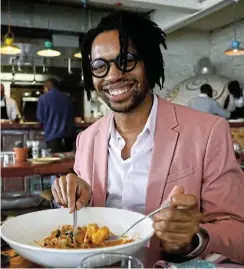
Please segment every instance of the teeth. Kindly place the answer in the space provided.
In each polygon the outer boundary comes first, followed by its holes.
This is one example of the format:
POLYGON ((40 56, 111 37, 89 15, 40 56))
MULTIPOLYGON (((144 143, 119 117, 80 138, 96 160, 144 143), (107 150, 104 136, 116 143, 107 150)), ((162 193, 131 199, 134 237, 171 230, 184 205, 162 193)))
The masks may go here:
POLYGON ((119 95, 124 93, 128 91, 129 91, 129 87, 128 89, 125 89, 121 90, 123 89, 119 90, 113 90, 109 91, 109 94, 112 95, 119 95))

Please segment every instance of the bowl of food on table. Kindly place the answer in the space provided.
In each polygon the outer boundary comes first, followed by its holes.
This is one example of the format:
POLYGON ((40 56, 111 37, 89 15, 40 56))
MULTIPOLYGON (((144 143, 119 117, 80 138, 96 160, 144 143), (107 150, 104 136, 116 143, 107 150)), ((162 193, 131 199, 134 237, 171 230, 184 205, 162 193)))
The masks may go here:
MULTIPOLYGON (((105 253, 115 253, 127 255, 133 255, 146 245, 153 235, 154 231, 151 219, 147 218, 133 228, 123 237, 116 240, 110 240, 110 235, 121 235, 134 223, 145 216, 136 212, 121 209, 101 207, 85 207, 77 212, 77 227, 74 232, 73 225, 73 214, 70 214, 68 208, 53 209, 34 212, 18 216, 8 220, 1 226, 1 236, 20 256, 36 264, 47 267, 78 267, 83 259, 94 254, 105 253)), ((100 266, 106 266, 106 260, 103 260, 103 264, 97 264, 100 266)))

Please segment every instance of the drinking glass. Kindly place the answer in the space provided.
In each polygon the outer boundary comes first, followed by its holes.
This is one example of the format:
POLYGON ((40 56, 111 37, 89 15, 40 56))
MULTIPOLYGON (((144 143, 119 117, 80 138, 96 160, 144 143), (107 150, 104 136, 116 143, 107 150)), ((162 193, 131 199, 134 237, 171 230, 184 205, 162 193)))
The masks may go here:
POLYGON ((41 150, 42 158, 48 157, 51 157, 51 149, 43 149, 41 150))
POLYGON ((95 254, 87 257, 82 260, 79 267, 77 268, 109 268, 113 267, 118 268, 144 268, 144 266, 142 262, 137 258, 132 256, 128 256, 123 254, 113 253, 98 253, 100 254, 95 254))

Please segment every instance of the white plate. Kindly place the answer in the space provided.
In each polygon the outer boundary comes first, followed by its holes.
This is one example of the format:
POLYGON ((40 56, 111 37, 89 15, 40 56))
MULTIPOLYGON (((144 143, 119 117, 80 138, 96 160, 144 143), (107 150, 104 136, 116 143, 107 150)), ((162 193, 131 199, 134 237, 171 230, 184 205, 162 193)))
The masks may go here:
MULTIPOLYGON (((108 252, 119 253, 127 255, 132 255, 144 247, 149 240, 153 236, 154 232, 151 219, 147 219, 134 227, 127 235, 132 237, 137 236, 141 238, 130 243, 122 245, 110 247, 93 249, 53 249, 39 247, 34 242, 34 240, 41 240, 46 237, 55 229, 60 225, 73 223, 73 215, 69 213, 69 209, 53 209, 40 211, 21 215, 6 221, 1 228, 1 236, 19 255, 33 262, 46 267, 77 267, 84 258, 93 254, 108 252)), ((112 208, 92 207, 88 207, 78 211, 78 225, 86 225, 90 223, 96 223, 99 225, 107 225, 113 233, 120 234, 125 231, 128 227, 143 216, 142 214, 120 209, 112 208)))
POLYGON ((34 164, 46 164, 55 162, 61 160, 61 158, 55 157, 44 157, 46 158, 41 158, 29 159, 27 160, 34 164))
POLYGON ((227 121, 235 123, 244 122, 244 119, 242 118, 238 118, 240 119, 231 119, 227 121))

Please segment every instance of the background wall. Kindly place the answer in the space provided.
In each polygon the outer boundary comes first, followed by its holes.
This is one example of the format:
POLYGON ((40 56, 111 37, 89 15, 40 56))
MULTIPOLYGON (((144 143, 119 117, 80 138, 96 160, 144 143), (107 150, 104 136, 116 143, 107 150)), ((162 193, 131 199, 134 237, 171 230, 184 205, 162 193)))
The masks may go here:
MULTIPOLYGON (((227 56, 223 53, 227 48, 231 46, 231 41, 233 38, 233 24, 225 28, 214 31, 210 34, 210 57, 213 63, 216 67, 218 74, 232 78, 238 80, 242 84, 244 84, 244 56, 239 56, 233 57, 227 56)), ((237 38, 240 42, 242 47, 244 47, 244 21, 242 21, 237 24, 237 38)))
POLYGON ((197 30, 187 30, 182 29, 175 32, 167 36, 167 42, 168 50, 163 52, 165 64, 165 81, 164 88, 161 92, 157 86, 154 91, 161 96, 166 96, 167 92, 173 89, 177 84, 195 74, 194 70, 197 63, 200 58, 205 57, 209 55, 209 33, 196 31, 197 30))
MULTIPOLYGON (((224 51, 231 45, 231 41, 233 37, 233 23, 223 29, 216 30, 212 32, 198 31, 184 28, 168 35, 167 38, 168 51, 163 51, 165 62, 165 82, 163 91, 160 91, 158 87, 155 88, 155 92, 159 94, 160 96, 165 97, 169 91, 173 90, 180 82, 190 77, 195 75, 195 67, 199 59, 203 57, 209 57, 216 71, 215 73, 231 79, 235 79, 239 80, 241 84, 244 84, 244 57, 242 56, 231 57, 224 54, 224 51)), ((237 31, 237 37, 243 47, 244 45, 244 21, 238 22, 237 31)))

